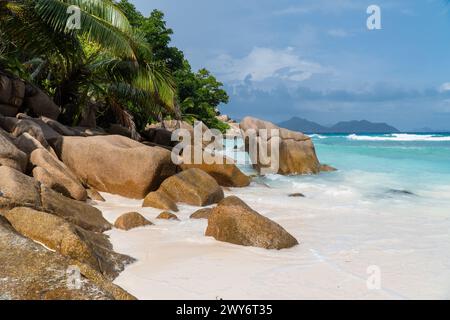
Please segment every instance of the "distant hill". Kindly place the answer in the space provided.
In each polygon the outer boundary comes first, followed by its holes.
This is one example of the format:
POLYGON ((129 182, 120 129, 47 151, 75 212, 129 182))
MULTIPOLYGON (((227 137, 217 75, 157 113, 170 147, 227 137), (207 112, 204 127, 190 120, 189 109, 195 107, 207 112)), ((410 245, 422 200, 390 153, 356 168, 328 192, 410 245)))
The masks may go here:
POLYGON ((296 131, 299 131, 309 133, 323 133, 330 129, 326 127, 314 122, 304 119, 296 117, 294 117, 289 120, 281 123, 279 125, 280 127, 296 131))
POLYGON ((340 122, 330 127, 326 127, 319 124, 302 118, 295 117, 287 121, 280 123, 279 126, 285 128, 292 130, 297 131, 308 133, 395 133, 400 132, 398 129, 385 123, 373 123, 366 120, 356 121, 348 121, 340 122))
POLYGON ((385 123, 373 123, 366 120, 360 121, 352 121, 340 122, 330 128, 330 132, 335 133, 393 133, 400 132, 399 130, 385 123))

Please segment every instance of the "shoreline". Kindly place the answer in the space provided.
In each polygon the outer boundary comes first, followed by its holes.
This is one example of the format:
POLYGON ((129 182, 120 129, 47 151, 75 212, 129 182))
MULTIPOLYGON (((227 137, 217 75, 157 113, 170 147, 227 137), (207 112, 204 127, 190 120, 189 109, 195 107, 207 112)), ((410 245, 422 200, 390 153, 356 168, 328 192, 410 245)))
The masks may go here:
MULTIPOLYGON (((128 211, 138 211, 157 225, 124 232, 117 230, 108 231, 113 245, 118 252, 137 257, 139 261, 127 267, 114 282, 140 299, 215 299, 219 297, 227 300, 264 299, 412 299, 447 298, 445 282, 438 281, 439 276, 431 274, 424 263, 432 257, 437 249, 418 249, 416 244, 408 241, 414 235, 408 235, 407 229, 418 227, 417 222, 405 225, 395 214, 378 215, 362 205, 357 211, 349 211, 346 207, 352 198, 342 199, 334 206, 325 210, 321 200, 315 200, 324 189, 308 192, 308 198, 296 199, 286 197, 288 190, 267 188, 253 184, 245 189, 232 189, 225 194, 238 196, 257 211, 282 225, 299 240, 300 245, 290 249, 272 250, 238 246, 218 241, 204 236, 207 221, 190 220, 188 216, 198 208, 190 206, 181 206, 178 215, 182 222, 154 220, 160 210, 139 208, 139 203, 104 193, 107 203, 97 206, 108 220, 113 221, 118 214, 128 211), (367 290, 367 267, 374 264, 380 265, 383 272, 382 290, 367 290), (302 200, 303 204, 299 210, 298 201, 302 200), (387 228, 384 224, 396 223, 387 228)), ((423 236, 423 246, 427 247, 438 240, 423 236)), ((442 233, 442 227, 435 227, 434 232, 442 233)), ((341 194, 335 193, 335 199, 342 198, 341 194)), ((431 229, 427 228, 421 234, 428 234, 431 229)))

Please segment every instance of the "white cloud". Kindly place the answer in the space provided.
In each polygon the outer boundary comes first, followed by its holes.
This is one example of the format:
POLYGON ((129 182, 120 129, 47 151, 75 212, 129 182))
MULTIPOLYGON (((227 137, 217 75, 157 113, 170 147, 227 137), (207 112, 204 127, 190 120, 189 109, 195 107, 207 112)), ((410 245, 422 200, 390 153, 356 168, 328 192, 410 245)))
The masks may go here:
POLYGON ((450 91, 450 82, 445 82, 447 83, 443 83, 438 89, 438 91, 442 93, 445 92, 450 91))
POLYGON ((308 79, 313 75, 327 73, 327 69, 317 63, 305 60, 295 53, 294 49, 289 47, 285 49, 273 49, 269 48, 255 47, 248 55, 242 58, 234 58, 229 55, 220 55, 211 65, 212 69, 220 74, 220 78, 226 81, 243 81, 250 77, 252 81, 261 82, 268 79, 277 79, 298 82, 308 79))

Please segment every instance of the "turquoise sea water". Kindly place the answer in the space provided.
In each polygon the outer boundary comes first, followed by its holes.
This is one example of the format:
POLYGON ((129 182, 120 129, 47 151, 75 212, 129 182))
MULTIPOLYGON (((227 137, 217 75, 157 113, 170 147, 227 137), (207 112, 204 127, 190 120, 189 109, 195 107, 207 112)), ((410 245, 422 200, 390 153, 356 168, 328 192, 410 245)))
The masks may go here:
MULTIPOLYGON (((299 246, 279 251, 233 245, 205 237, 206 221, 190 219, 190 215, 199 208, 181 205, 177 215, 182 222, 158 221, 149 228, 137 228, 126 233, 113 229, 110 234, 115 250, 139 259, 137 263, 127 268, 115 282, 142 299, 213 299, 218 296, 227 299, 393 299, 450 299, 450 135, 424 134, 400 134, 395 135, 312 135, 320 162, 339 168, 337 172, 323 173, 316 175, 292 176, 271 175, 254 178, 250 187, 226 189, 225 194, 238 196, 256 211, 279 224, 299 241, 299 246), (372 266, 380 271, 381 288, 374 290, 366 285, 372 266), (302 193, 305 197, 288 197, 292 193, 302 193)), ((161 210, 142 207, 141 201, 104 196, 109 200, 98 207, 112 223, 122 212, 137 211, 152 220, 161 210)), ((236 149, 232 140, 226 140, 227 154, 236 153, 241 161, 246 155, 240 140, 236 149)), ((241 164, 241 169, 249 173, 253 171, 249 165, 241 164)))
MULTIPOLYGON (((306 192, 310 189, 312 194, 318 201, 331 202, 341 201, 346 205, 364 206, 387 210, 393 210, 397 209, 401 212, 424 210, 450 216, 450 134, 427 133, 415 134, 400 134, 316 134, 310 135, 313 139, 320 162, 337 168, 338 172, 309 176, 284 176, 276 175, 261 177, 255 180, 277 189, 289 192, 306 192), (335 192, 331 197, 319 196, 320 192, 329 194, 335 192)), ((251 170, 249 166, 240 167, 247 172, 251 170)))
POLYGON ((406 189, 413 189, 430 184, 437 184, 450 185, 450 134, 388 134, 386 135, 313 135, 318 155, 321 162, 331 164, 342 170, 353 171, 359 170, 375 173, 387 173, 398 179, 406 189))

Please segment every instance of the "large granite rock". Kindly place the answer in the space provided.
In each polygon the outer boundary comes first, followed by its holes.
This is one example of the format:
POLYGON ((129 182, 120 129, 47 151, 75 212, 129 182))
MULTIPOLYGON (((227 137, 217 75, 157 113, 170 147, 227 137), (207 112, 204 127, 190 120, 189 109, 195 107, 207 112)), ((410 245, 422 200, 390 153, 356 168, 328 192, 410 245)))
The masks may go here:
MULTIPOLYGON (((32 122, 35 126, 39 127, 42 133, 44 138, 48 144, 52 146, 56 146, 60 144, 62 139, 62 135, 55 130, 49 125, 44 121, 41 119, 45 119, 44 117, 38 118, 33 118, 25 114, 20 113, 20 114, 16 115, 20 122, 24 122, 28 124, 29 126, 32 122)), ((14 130, 14 133, 17 137, 19 133, 14 130)))
POLYGON ((40 184, 32 178, 14 169, 4 166, 0 166, 0 210, 2 209, 6 210, 11 209, 17 206, 23 206, 35 208, 40 208, 42 205, 40 195, 40 184))
POLYGON ((297 240, 278 224, 254 211, 239 198, 234 196, 226 198, 215 207, 208 219, 208 226, 205 235, 213 237, 217 240, 245 246, 250 246, 259 247, 267 249, 279 249, 290 248, 298 244, 297 240))
POLYGON ((11 133, 16 124, 19 120, 18 119, 14 117, 6 116, 0 114, 0 127, 9 132, 10 133, 11 133))
POLYGON ((102 234, 85 230, 68 222, 61 218, 51 214, 24 207, 16 207, 3 215, 19 233, 33 240, 43 244, 48 248, 56 251, 63 255, 89 266, 101 273, 107 278, 112 280, 124 269, 125 265, 135 261, 131 258, 114 252, 107 236, 102 234))
POLYGON ((61 135, 66 136, 75 136, 79 134, 74 130, 73 129, 66 126, 53 119, 48 118, 44 116, 40 116, 40 120, 47 125, 52 129, 61 135))
POLYGON ((225 197, 222 188, 217 183, 215 179, 202 170, 194 168, 179 173, 165 180, 161 185, 158 191, 163 192, 176 202, 184 203, 196 206, 207 206, 219 202, 225 197))
POLYGON ((42 129, 38 124, 31 120, 27 119, 20 119, 8 117, 3 117, 0 121, 0 125, 6 130, 10 132, 13 136, 17 138, 22 135, 26 133, 31 136, 39 142, 45 148, 49 148, 49 143, 47 142, 47 138, 42 129))
POLYGON ((85 189, 77 178, 66 165, 52 155, 47 150, 39 148, 31 152, 30 161, 35 167, 33 170, 33 175, 36 180, 67 197, 70 197, 76 200, 83 201, 87 200, 87 193, 85 189))
POLYGON ((44 116, 51 119, 57 119, 60 113, 60 109, 53 101, 50 97, 37 87, 27 83, 26 88, 27 93, 24 100, 23 107, 31 110, 35 115, 40 116, 44 116))
POLYGON ((172 131, 168 130, 164 128, 159 128, 147 126, 144 132, 143 133, 143 137, 149 141, 155 144, 168 147, 173 147, 178 143, 171 140, 172 138, 172 131))
POLYGON ((90 231, 103 232, 111 229, 111 224, 105 220, 100 210, 91 206, 84 202, 74 200, 66 197, 61 194, 54 191, 45 186, 41 186, 41 194, 42 210, 56 215, 78 226, 90 231))
POLYGON ((7 166, 23 172, 26 168, 28 163, 28 158, 27 154, 22 151, 18 148, 16 146, 13 142, 10 136, 4 130, 0 128, 0 166, 7 166))
POLYGON ((83 202, 74 200, 66 197, 46 187, 41 185, 34 179, 18 171, 8 167, 0 166, 0 211, 4 211, 17 207, 27 207, 48 212, 61 217, 72 223, 90 231, 101 232, 111 229, 111 225, 103 218, 101 211, 83 202))
POLYGON ((246 175, 235 165, 233 160, 227 158, 223 158, 222 163, 218 163, 208 164, 206 163, 196 164, 191 160, 189 164, 184 163, 180 165, 181 170, 186 170, 194 168, 200 169, 213 177, 217 181, 219 185, 226 187, 247 187, 250 183, 250 178, 246 175))
POLYGON ((117 124, 111 124, 109 128, 107 130, 108 134, 113 135, 119 135, 132 139, 132 134, 131 130, 121 125, 117 124))
POLYGON ((17 233, 5 218, 0 215, 0 260, 2 264, 0 270, 0 299, 13 300, 54 300, 58 299, 75 300, 93 300, 136 299, 119 287, 113 284, 100 273, 85 264, 80 264, 56 252, 50 251, 39 244, 17 233), (80 288, 69 286, 78 284, 69 278, 74 267, 78 267, 80 271, 80 288))
MULTIPOLYGON (((255 164, 255 168, 261 171, 267 170, 271 173, 277 173, 285 175, 294 174, 315 174, 320 172, 320 164, 316 154, 314 145, 311 138, 301 133, 281 128, 269 122, 249 117, 246 117, 241 121, 240 126, 246 145, 247 150, 251 149, 249 143, 249 139, 253 131, 260 140, 262 137, 259 130, 263 129, 267 130, 268 144, 268 152, 267 154, 269 159, 265 159, 259 155, 255 164), (279 148, 277 149, 279 153, 279 160, 278 165, 272 162, 266 163, 265 161, 270 159, 272 155, 271 151, 271 147, 275 139, 279 139, 279 148), (277 172, 271 172, 275 167, 277 172), (276 130, 273 134, 271 130, 276 130)), ((275 153, 274 158, 277 158, 275 153)))
POLYGON ((18 112, 20 107, 22 106, 25 94, 25 83, 19 79, 15 79, 4 74, 0 74, 0 114, 14 117, 18 112))
MULTIPOLYGON (((170 147, 177 145, 180 142, 176 141, 172 141, 172 133, 176 130, 180 129, 184 130, 188 132, 191 138, 191 144, 195 143, 194 142, 194 126, 189 123, 185 121, 171 120, 163 120, 165 121, 155 124, 147 125, 143 134, 145 138, 154 143, 170 147)), ((208 127, 204 124, 200 122, 201 130, 201 134, 208 130, 208 127)), ((204 147, 210 143, 202 143, 203 147, 204 147)))
POLYGON ((43 144, 28 133, 26 132, 17 137, 14 141, 15 145, 22 151, 29 155, 35 150, 39 148, 41 148, 47 150, 53 154, 55 157, 56 155, 51 147, 46 148, 42 145, 43 144))
POLYGON ((150 192, 156 190, 164 179, 175 173, 176 168, 171 159, 170 151, 156 147, 149 147, 125 137, 115 135, 113 136, 75 137, 64 137, 58 151, 60 158, 76 175, 83 183, 101 191, 121 195, 129 198, 142 199, 150 192))

